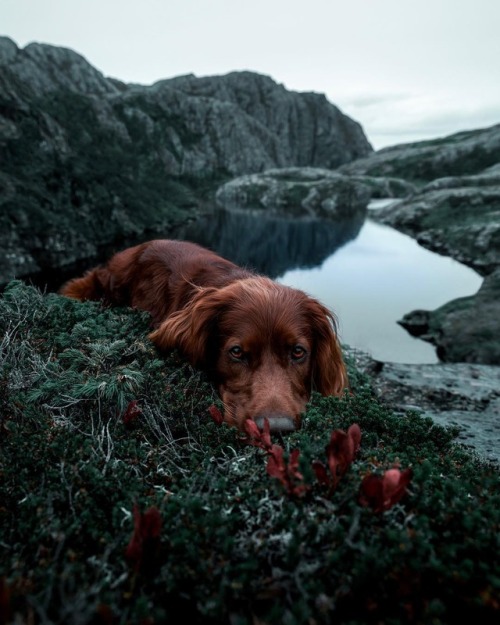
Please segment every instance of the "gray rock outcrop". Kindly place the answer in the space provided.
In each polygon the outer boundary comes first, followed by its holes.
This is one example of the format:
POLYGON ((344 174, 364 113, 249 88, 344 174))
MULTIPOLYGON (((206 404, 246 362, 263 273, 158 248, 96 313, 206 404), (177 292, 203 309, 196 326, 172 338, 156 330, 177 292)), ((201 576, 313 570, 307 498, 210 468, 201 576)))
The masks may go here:
POLYGON ((345 347, 346 353, 358 370, 368 375, 375 394, 392 408, 402 412, 415 411, 434 420, 440 426, 458 428, 457 442, 464 445, 476 452, 481 459, 496 464, 500 464, 500 367, 476 364, 413 364, 381 363, 370 358, 365 352, 345 347))
POLYGON ((477 294, 473 296, 454 300, 433 311, 419 310, 413 311, 404 316, 399 323, 411 334, 429 342, 437 347, 437 354, 440 359, 447 362, 462 362, 492 364, 500 364, 500 268, 485 278, 477 294))
POLYGON ((500 176, 497 174, 485 175, 439 179, 422 188, 419 192, 400 202, 379 210, 373 214, 374 219, 398 229, 415 238, 422 246, 444 255, 450 256, 461 262, 470 266, 481 274, 486 275, 500 265, 500 176))
POLYGON ((365 211, 371 198, 401 197, 410 194, 414 189, 413 185, 397 179, 375 178, 364 176, 347 176, 327 169, 317 168, 295 167, 268 170, 262 173, 242 176, 225 183, 216 191, 216 200, 219 206, 227 208, 244 207, 284 213, 289 216, 301 216, 306 215, 324 218, 347 218, 355 212, 365 211))
MULTIPOLYGON (((348 117, 328 101, 324 94, 309 92, 291 92, 267 76, 245 71, 230 73, 224 76, 198 77, 189 75, 161 81, 154 88, 172 87, 187 95, 199 98, 206 98, 235 107, 258 122, 259 126, 268 130, 278 141, 277 151, 282 155, 278 166, 307 166, 333 168, 362 157, 373 152, 359 124, 348 117)), ((244 173, 260 170, 247 168, 244 173)))
POLYGON ((340 167, 339 172, 347 174, 396 177, 421 184, 443 177, 473 175, 479 173, 500 161, 500 124, 487 128, 462 132, 435 140, 396 145, 382 149, 366 157, 340 167))
POLYGON ((20 103, 26 103, 26 91, 24 95, 19 89, 22 85, 26 85, 30 92, 41 95, 60 90, 64 90, 82 94, 95 95, 110 95, 119 93, 117 86, 91 65, 79 54, 69 49, 38 43, 32 43, 20 50, 13 41, 5 37, 0 37, 0 67, 2 67, 2 90, 4 90, 20 103))

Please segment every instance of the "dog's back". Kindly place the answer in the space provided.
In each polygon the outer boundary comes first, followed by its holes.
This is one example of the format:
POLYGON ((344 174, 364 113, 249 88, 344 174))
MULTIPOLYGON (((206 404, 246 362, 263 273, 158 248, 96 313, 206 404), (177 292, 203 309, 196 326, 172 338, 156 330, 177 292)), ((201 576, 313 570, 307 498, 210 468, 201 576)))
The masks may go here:
POLYGON ((124 250, 114 255, 106 265, 92 269, 82 277, 70 280, 60 290, 61 295, 80 300, 100 300, 109 305, 129 305, 149 312, 152 316, 154 323, 159 323, 173 312, 185 306, 199 287, 213 287, 220 288, 237 279, 247 277, 252 274, 211 251, 190 242, 171 240, 153 240, 124 250))

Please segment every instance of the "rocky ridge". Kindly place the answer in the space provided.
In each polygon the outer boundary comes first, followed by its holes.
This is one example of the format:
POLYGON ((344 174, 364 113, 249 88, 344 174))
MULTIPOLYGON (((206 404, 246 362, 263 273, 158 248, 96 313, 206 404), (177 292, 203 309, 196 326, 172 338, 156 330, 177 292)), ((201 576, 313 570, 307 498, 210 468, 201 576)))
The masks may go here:
POLYGON ((440 178, 469 176, 481 173, 487 168, 494 166, 500 161, 500 123, 491 127, 462 132, 432 140, 406 144, 400 144, 382 149, 366 157, 358 159, 354 162, 340 166, 339 171, 345 174, 398 177, 422 185, 440 178))
MULTIPOLYGON (((290 92, 269 77, 246 71, 229 73, 223 76, 197 77, 193 75, 182 76, 162 81, 153 87, 158 90, 166 86, 193 97, 206 98, 235 107, 255 120, 277 138, 283 166, 335 168, 373 152, 359 124, 345 115, 335 106, 328 101, 324 94, 309 92, 290 92)), ((263 169, 246 167, 244 173, 263 169)))
POLYGON ((0 156, 2 167, 0 178, 0 244, 4 252, 0 261, 0 283, 40 271, 54 269, 84 259, 97 259, 101 248, 169 232, 199 214, 200 200, 218 182, 240 175, 276 167, 307 166, 335 167, 373 151, 360 126, 320 95, 290 92, 267 76, 243 72, 208 78, 185 77, 161 81, 151 86, 129 85, 105 77, 76 52, 35 42, 22 49, 4 36, 0 40, 0 156))

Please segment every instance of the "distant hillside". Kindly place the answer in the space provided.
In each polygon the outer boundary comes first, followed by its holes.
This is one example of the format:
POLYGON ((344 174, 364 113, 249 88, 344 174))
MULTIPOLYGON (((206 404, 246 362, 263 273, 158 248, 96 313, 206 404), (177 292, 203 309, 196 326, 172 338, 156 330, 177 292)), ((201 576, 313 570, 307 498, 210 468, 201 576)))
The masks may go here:
POLYGON ((416 183, 426 183, 441 177, 471 175, 476 174, 500 162, 500 123, 492 127, 462 132, 434 140, 392 146, 385 148, 355 162, 338 167, 341 173, 387 177, 398 177, 416 183))
POLYGON ((332 168, 373 152, 359 124, 344 115, 321 94, 291 92, 268 77, 245 72, 209 78, 185 77, 163 81, 151 86, 127 85, 105 76, 72 50, 34 43, 21 50, 9 38, 0 38, 0 244, 5 252, 0 259, 0 282, 96 256, 98 248, 149 233, 167 235, 171 228, 197 214, 201 191, 236 175, 291 165, 312 165, 332 168))

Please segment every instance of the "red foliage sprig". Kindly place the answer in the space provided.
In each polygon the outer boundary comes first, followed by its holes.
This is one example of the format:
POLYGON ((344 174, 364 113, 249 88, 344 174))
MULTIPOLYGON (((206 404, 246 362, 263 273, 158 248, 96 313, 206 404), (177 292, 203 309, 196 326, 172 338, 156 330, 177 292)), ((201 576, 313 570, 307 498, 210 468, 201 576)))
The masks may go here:
POLYGON ((386 470, 382 476, 372 474, 365 476, 360 487, 359 501, 362 505, 371 507, 377 514, 387 510, 400 501, 407 491, 407 487, 411 480, 412 476, 412 472, 411 468, 402 471, 397 468, 386 470))
POLYGON ((143 567, 146 567, 151 564, 158 547, 162 521, 159 510, 154 506, 150 507, 142 515, 137 504, 135 504, 133 510, 134 527, 133 534, 126 549, 125 556, 131 567, 137 572, 143 567))
POLYGON ((332 432, 330 440, 325 449, 327 458, 327 467, 319 460, 313 461, 312 465, 318 481, 321 484, 328 487, 330 495, 335 490, 341 477, 346 473, 353 461, 360 447, 361 431, 357 424, 354 424, 349 427, 346 434, 343 430, 337 429, 332 432))
POLYGON ((269 419, 264 419, 264 423, 262 431, 258 428, 255 422, 251 420, 247 420, 244 425, 247 436, 248 443, 264 450, 268 455, 268 460, 266 468, 268 475, 279 480, 289 495, 302 497, 310 488, 303 481, 303 476, 299 470, 299 463, 300 449, 295 449, 289 455, 288 462, 285 461, 284 453, 284 449, 280 446, 271 442, 269 419))
POLYGON ((222 425, 223 421, 224 423, 224 418, 220 410, 213 404, 208 408, 208 410, 210 415, 213 421, 218 425, 222 425))
MULTIPOLYGON (((281 482, 287 494, 301 497, 310 490, 310 486, 304 483, 303 475, 299 470, 300 449, 293 449, 286 462, 283 448, 271 441, 269 421, 265 418, 262 431, 253 420, 247 420, 244 426, 247 436, 247 443, 265 451, 268 456, 267 473, 281 482)), ((319 484, 328 488, 328 494, 331 495, 336 489, 340 480, 349 469, 359 451, 361 439, 361 431, 358 424, 353 424, 345 431, 338 429, 332 431, 329 442, 325 448, 327 461, 326 465, 317 459, 313 461, 312 466, 319 484)), ((370 474, 365 477, 360 485, 359 501, 362 505, 369 506, 377 513, 388 509, 401 500, 405 493, 412 476, 411 468, 404 471, 394 468, 387 471, 381 476, 370 474)))
POLYGON ((265 418, 263 428, 261 431, 254 420, 247 419, 244 424, 244 428, 247 435, 246 443, 258 447, 266 451, 270 451, 272 444, 270 434, 270 428, 269 419, 265 418))
POLYGON ((288 464, 284 459, 284 449, 278 445, 274 444, 268 452, 269 455, 266 470, 269 475, 279 480, 289 495, 301 497, 304 496, 310 487, 304 483, 304 479, 302 474, 299 470, 299 463, 300 449, 295 449, 289 453, 288 464))
POLYGON ((142 412, 142 410, 139 406, 137 400, 133 400, 129 402, 122 416, 122 422, 126 427, 130 427, 135 424, 139 416, 142 412))

